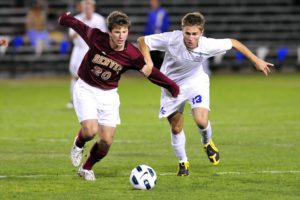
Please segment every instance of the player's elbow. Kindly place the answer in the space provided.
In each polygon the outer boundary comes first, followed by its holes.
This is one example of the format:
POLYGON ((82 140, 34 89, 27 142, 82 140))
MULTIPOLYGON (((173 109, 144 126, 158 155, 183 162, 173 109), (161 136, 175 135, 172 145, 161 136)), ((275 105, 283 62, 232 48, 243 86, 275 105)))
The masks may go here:
POLYGON ((137 42, 138 46, 145 44, 144 36, 140 36, 142 37, 138 37, 137 42))
POLYGON ((235 48, 237 48, 239 46, 240 42, 236 39, 230 39, 232 43, 232 47, 235 48))

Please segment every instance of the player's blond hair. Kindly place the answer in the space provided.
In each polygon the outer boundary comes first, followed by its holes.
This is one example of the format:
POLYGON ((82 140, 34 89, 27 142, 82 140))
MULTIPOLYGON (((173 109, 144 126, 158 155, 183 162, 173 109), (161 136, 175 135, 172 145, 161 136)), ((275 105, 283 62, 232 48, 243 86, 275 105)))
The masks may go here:
POLYGON ((129 30, 131 26, 131 22, 127 14, 124 13, 120 11, 112 11, 107 18, 107 26, 109 31, 110 31, 114 28, 118 26, 123 26, 128 27, 129 30))
POLYGON ((188 13, 182 18, 181 23, 182 27, 189 26, 199 26, 201 31, 202 29, 203 31, 205 23, 205 19, 203 15, 199 12, 189 12, 191 13, 188 13))

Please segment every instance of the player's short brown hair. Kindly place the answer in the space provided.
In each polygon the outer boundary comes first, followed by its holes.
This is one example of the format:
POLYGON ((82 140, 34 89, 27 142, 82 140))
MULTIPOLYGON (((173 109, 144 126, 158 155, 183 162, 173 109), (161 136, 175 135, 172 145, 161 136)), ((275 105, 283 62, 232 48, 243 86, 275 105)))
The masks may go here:
POLYGON ((181 23, 182 27, 189 26, 199 26, 202 31, 204 28, 205 23, 205 19, 203 15, 199 12, 191 12, 189 13, 188 13, 182 18, 181 23))
POLYGON ((118 26, 124 26, 128 27, 129 30, 131 26, 131 22, 127 14, 124 13, 120 11, 112 11, 107 18, 107 26, 109 31, 110 31, 114 28, 118 26))

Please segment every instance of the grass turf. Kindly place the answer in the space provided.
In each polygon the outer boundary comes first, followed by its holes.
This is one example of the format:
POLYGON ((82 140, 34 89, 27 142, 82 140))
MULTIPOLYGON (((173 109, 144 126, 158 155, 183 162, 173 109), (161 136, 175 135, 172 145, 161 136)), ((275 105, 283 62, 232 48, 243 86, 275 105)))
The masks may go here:
MULTIPOLYGON (((113 146, 108 156, 94 167, 97 180, 93 182, 87 182, 76 176, 77 168, 72 167, 69 158, 69 151, 79 127, 74 111, 64 108, 68 98, 68 79, 20 80, 12 80, 0 81, 0 199, 167 199, 279 199, 300 199, 300 149, 299 145, 300 133, 300 74, 272 74, 267 78, 261 75, 216 75, 211 78, 211 119, 214 140, 221 153, 221 161, 218 167, 211 166, 200 144, 200 137, 190 115, 190 110, 187 105, 185 112, 185 129, 187 140, 186 148, 191 166, 189 177, 176 177, 177 160, 170 144, 169 129, 166 120, 158 120, 160 89, 143 78, 124 77, 120 83, 119 91, 121 99, 121 114, 122 124, 118 127, 113 146), (158 183, 152 191, 141 191, 133 190, 129 182, 129 174, 132 168, 143 163, 152 166, 158 174, 158 183)), ((85 156, 89 152, 92 142, 89 142, 85 150, 85 156)))

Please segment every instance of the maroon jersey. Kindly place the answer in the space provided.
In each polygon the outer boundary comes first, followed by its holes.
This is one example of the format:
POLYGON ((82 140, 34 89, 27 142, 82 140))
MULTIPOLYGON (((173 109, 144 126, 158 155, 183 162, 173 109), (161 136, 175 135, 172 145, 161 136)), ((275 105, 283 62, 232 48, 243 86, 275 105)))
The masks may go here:
MULTIPOLYGON (((82 22, 72 16, 64 14, 59 18, 59 23, 75 30, 83 39, 90 48, 84 57, 79 69, 78 74, 80 78, 90 85, 96 87, 103 89, 112 89, 118 87, 118 81, 120 80, 121 74, 130 69, 135 70, 141 70, 145 64, 144 58, 138 49, 129 42, 127 40, 123 51, 114 51, 109 44, 109 35, 96 28, 91 28, 82 22)), ((158 71, 157 69, 153 68, 152 73, 148 78, 149 80, 158 85, 165 87, 171 92, 173 96, 177 96, 179 92, 179 89, 175 82, 174 82, 158 71)))

